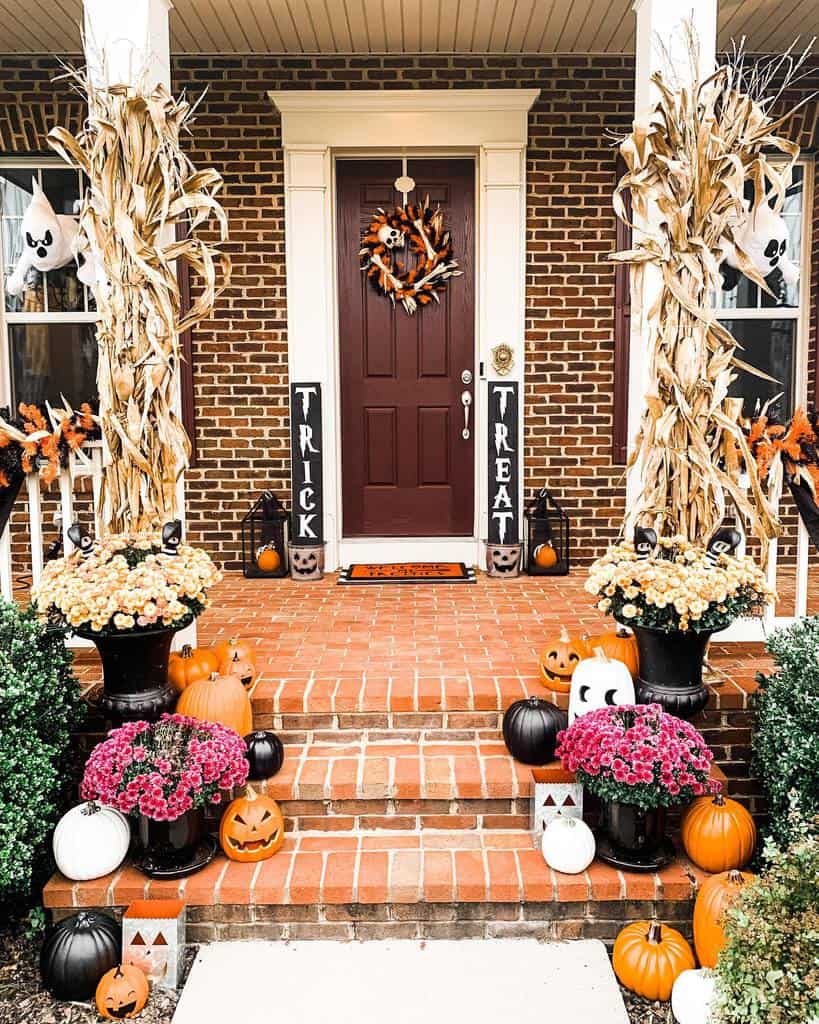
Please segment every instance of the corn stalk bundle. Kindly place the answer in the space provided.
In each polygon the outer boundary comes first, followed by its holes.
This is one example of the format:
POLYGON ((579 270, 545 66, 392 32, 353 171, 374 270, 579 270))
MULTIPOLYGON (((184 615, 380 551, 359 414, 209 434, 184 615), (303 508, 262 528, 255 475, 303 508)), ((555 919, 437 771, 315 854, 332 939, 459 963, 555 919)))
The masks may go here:
POLYGON ((190 442, 175 409, 176 376, 181 361, 179 335, 211 314, 216 298, 229 281, 230 259, 198 234, 199 227, 214 219, 222 242, 227 238, 227 217, 216 197, 223 180, 214 169, 197 170, 181 149, 180 138, 194 111, 184 97, 176 99, 160 84, 152 91, 123 87, 97 88, 84 74, 69 68, 68 75, 88 100, 90 114, 76 137, 60 126, 49 133, 49 144, 71 164, 86 173, 88 185, 79 215, 81 233, 87 237, 101 271, 96 288, 100 423, 110 458, 105 474, 99 515, 103 531, 144 531, 177 516, 177 481, 189 462, 190 442), (202 280, 202 289, 190 309, 183 316, 175 262, 183 260, 202 280))
POLYGON ((778 534, 778 523, 762 487, 742 429, 742 400, 727 395, 739 367, 757 373, 737 356, 737 341, 717 319, 712 300, 721 285, 720 265, 727 245, 734 245, 740 270, 768 293, 766 283, 739 244, 740 228, 746 216, 771 199, 774 211, 781 208, 798 147, 778 133, 791 113, 775 119, 769 110, 795 78, 803 59, 787 55, 749 69, 740 48, 706 80, 699 81, 697 42, 689 26, 688 49, 692 70, 691 87, 677 85, 659 71, 652 78, 660 98, 647 120, 635 122, 633 131, 619 142, 628 170, 617 186, 613 201, 617 215, 628 223, 623 193, 630 193, 636 228, 634 247, 610 258, 632 264, 635 287, 642 289, 645 265, 655 265, 663 278, 657 299, 648 311, 649 392, 630 466, 640 461, 642 490, 626 518, 630 524, 652 525, 661 535, 681 534, 690 541, 702 543, 714 532, 733 503, 766 552, 768 540, 778 534), (746 181, 754 183, 750 212, 743 195, 746 181), (658 228, 638 233, 653 212, 658 228), (785 164, 770 162, 772 152, 786 155, 785 164), (739 479, 747 473, 747 488, 739 479))

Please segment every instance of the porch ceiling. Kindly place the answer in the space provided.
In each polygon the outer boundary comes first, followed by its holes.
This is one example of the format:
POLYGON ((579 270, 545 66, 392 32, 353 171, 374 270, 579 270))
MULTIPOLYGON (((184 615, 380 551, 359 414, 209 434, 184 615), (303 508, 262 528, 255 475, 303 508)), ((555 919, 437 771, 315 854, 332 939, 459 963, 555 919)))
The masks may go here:
MULTIPOLYGON (((175 0, 171 20, 172 50, 176 53, 388 53, 445 52, 480 53, 633 52, 634 42, 633 0, 175 0)), ((20 6, 9 0, 0 0, 0 53, 78 53, 83 0, 27 0, 20 6)), ((719 42, 722 47, 745 34, 751 51, 773 51, 787 47, 796 35, 819 25, 819 0, 722 0, 719 7, 719 42)))

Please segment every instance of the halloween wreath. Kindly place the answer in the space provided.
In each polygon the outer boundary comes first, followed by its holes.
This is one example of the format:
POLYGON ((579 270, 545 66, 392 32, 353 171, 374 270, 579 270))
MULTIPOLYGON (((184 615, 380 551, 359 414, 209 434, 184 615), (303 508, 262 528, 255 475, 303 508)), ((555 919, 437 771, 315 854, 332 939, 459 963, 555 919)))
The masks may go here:
POLYGON ((443 214, 440 208, 431 209, 428 195, 422 205, 407 203, 404 207, 396 206, 391 214, 379 207, 361 241, 361 268, 379 293, 388 296, 393 303, 400 301, 407 313, 412 315, 420 305, 440 301, 437 294, 446 290, 446 280, 463 274, 452 254, 451 235, 444 227, 443 214), (403 250, 416 257, 415 265, 410 267, 397 256, 403 250))

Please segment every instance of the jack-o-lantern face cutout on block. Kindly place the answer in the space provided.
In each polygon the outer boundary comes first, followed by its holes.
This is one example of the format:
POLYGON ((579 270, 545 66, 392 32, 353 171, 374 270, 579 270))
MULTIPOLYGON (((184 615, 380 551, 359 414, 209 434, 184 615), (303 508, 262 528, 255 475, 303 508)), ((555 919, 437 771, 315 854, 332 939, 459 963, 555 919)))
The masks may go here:
POLYGON ((229 859, 240 862, 254 862, 269 858, 280 849, 284 841, 284 823, 280 808, 272 798, 257 793, 248 785, 245 795, 234 800, 228 805, 221 820, 219 838, 223 851, 229 859))
POLYGON ((240 679, 245 689, 250 689, 256 677, 256 670, 255 663, 251 660, 243 659, 237 650, 223 671, 227 674, 235 675, 240 679))
POLYGON ((609 658, 599 646, 595 651, 595 656, 581 661, 571 680, 569 707, 569 726, 579 716, 593 710, 609 706, 635 704, 635 691, 631 673, 622 662, 609 658))
POLYGON ((546 685, 554 691, 569 693, 573 672, 581 660, 589 656, 590 651, 583 639, 572 639, 565 628, 561 627, 559 639, 549 644, 542 652, 540 658, 540 671, 546 685))
POLYGON ((519 574, 522 548, 521 544, 500 545, 488 544, 486 551, 486 565, 487 573, 490 577, 501 578, 516 578, 519 574))
POLYGON ((324 546, 302 546, 291 544, 289 549, 291 578, 300 581, 321 579, 323 575, 324 561, 324 546))
POLYGON ((105 1018, 116 1020, 131 1019, 137 1016, 145 1006, 149 995, 149 985, 145 973, 137 967, 129 964, 122 964, 107 972, 100 981, 97 987, 95 999, 98 1012, 105 1018))

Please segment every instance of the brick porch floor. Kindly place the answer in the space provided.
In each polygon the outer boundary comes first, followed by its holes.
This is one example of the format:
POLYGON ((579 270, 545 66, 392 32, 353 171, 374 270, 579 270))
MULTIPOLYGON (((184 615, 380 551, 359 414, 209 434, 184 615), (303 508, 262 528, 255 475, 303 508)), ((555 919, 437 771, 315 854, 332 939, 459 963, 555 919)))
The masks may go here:
MULTIPOLYGON (((282 851, 269 861, 241 866, 219 857, 207 869, 179 883, 151 882, 130 866, 95 882, 73 884, 56 875, 45 889, 45 902, 59 917, 75 905, 121 907, 136 896, 179 894, 188 902, 192 941, 224 937, 407 937, 508 934, 548 937, 598 936, 611 941, 625 914, 646 913, 687 926, 698 872, 681 858, 657 875, 629 874, 596 863, 581 876, 560 875, 547 868, 528 834, 530 775, 506 753, 499 731, 503 710, 514 700, 534 692, 565 705, 566 697, 546 690, 537 669, 537 654, 562 623, 575 633, 607 626, 583 590, 583 573, 566 578, 493 581, 481 576, 476 585, 338 587, 333 575, 320 582, 248 581, 233 573, 213 592, 213 605, 198 622, 200 644, 237 634, 256 641, 261 677, 254 695, 254 725, 277 730, 287 745, 282 772, 263 785, 282 805, 289 833, 282 851)), ((755 671, 770 667, 760 645, 714 645, 710 706, 698 722, 728 778, 729 791, 758 809, 758 787, 749 774, 749 695, 755 671)), ((82 653, 76 664, 92 704, 100 676, 95 654, 82 653)))

